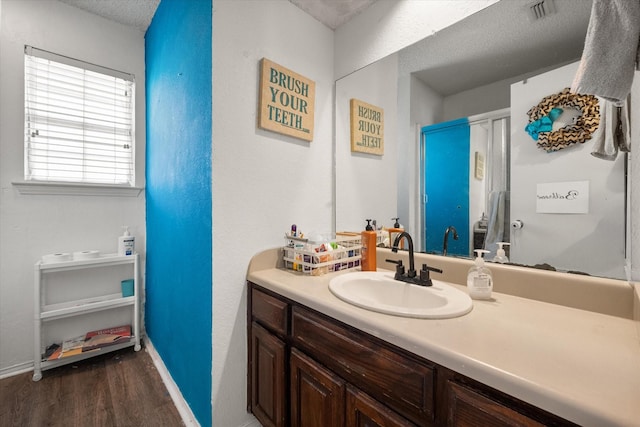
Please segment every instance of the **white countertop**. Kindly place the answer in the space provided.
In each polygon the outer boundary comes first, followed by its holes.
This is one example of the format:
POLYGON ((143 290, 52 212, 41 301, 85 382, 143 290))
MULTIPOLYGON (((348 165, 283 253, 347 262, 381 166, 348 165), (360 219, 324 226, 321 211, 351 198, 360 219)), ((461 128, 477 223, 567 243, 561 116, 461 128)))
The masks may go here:
MULTIPOLYGON (((640 426, 640 340, 635 321, 494 292, 492 301, 474 301, 473 310, 465 316, 449 319, 413 319, 382 314, 355 307, 335 297, 328 288, 330 279, 341 273, 333 273, 316 277, 278 268, 261 267, 248 269, 248 280, 372 335, 557 415, 584 426, 640 426)), ((454 285, 465 292, 465 287, 454 285)))

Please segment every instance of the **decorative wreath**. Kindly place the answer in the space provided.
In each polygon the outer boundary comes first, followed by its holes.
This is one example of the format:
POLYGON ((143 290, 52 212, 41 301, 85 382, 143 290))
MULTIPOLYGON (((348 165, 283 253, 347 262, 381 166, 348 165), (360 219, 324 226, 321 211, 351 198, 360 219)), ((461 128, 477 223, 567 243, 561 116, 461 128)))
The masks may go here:
POLYGON ((548 152, 557 151, 577 143, 583 143, 590 139, 599 125, 600 119, 599 102, 595 96, 571 93, 568 87, 558 93, 543 98, 539 104, 531 108, 527 113, 529 120, 526 130, 537 142, 538 147, 548 152), (574 120, 575 122, 555 131, 551 131, 551 124, 561 113, 563 107, 578 109, 582 114, 574 120))

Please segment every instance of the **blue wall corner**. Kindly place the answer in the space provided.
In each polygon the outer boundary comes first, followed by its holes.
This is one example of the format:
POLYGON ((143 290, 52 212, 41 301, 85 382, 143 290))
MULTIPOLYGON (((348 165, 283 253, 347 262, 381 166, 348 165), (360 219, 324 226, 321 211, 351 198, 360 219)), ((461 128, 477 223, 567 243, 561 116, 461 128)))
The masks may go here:
POLYGON ((212 0, 162 0, 145 37, 146 89, 146 211, 147 233, 146 294, 146 331, 201 426, 210 426, 212 422, 211 393, 212 343, 212 201, 211 187, 212 95, 212 0))

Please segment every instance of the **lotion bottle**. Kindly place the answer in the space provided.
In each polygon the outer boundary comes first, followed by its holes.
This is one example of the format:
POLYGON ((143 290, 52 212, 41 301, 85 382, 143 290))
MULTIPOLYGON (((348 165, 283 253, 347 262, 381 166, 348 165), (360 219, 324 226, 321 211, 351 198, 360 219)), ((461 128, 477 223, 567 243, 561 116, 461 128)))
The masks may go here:
POLYGON ((502 264, 510 262, 509 261, 509 260, 504 249, 504 245, 510 245, 510 243, 504 242, 498 242, 497 244, 499 248, 498 249, 496 253, 496 255, 493 259, 494 262, 502 263, 502 264))
POLYGON ((361 242, 362 246, 361 251, 361 271, 376 271, 377 269, 376 251, 377 233, 371 224, 371 220, 367 218, 367 225, 364 231, 361 232, 361 242))
POLYGON ((122 236, 118 237, 118 255, 125 256, 129 256, 134 254, 135 248, 135 237, 130 235, 129 231, 128 226, 122 226, 125 230, 122 236))
POLYGON ((492 294, 493 281, 491 272, 488 268, 484 266, 484 260, 482 257, 482 253, 487 253, 490 251, 479 249, 475 250, 477 256, 475 259, 475 265, 468 270, 467 283, 469 294, 472 299, 490 299, 492 294))

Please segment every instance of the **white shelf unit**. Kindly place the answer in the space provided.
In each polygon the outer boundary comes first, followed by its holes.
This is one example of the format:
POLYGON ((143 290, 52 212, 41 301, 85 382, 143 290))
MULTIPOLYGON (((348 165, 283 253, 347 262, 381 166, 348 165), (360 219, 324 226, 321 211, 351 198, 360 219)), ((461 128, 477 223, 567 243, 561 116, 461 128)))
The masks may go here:
POLYGON ((122 256, 115 254, 103 255, 93 259, 43 263, 39 261, 34 264, 34 368, 33 381, 39 381, 42 377, 42 371, 127 347, 134 346, 135 351, 140 351, 140 289, 139 255, 122 256), (126 342, 79 354, 54 360, 43 360, 45 346, 43 342, 43 329, 46 323, 61 319, 120 308, 129 306, 133 311, 132 331, 134 336, 126 342), (109 294, 48 304, 45 297, 47 283, 46 276, 50 273, 90 269, 124 265, 133 265, 134 296, 123 297, 121 293, 109 294))

